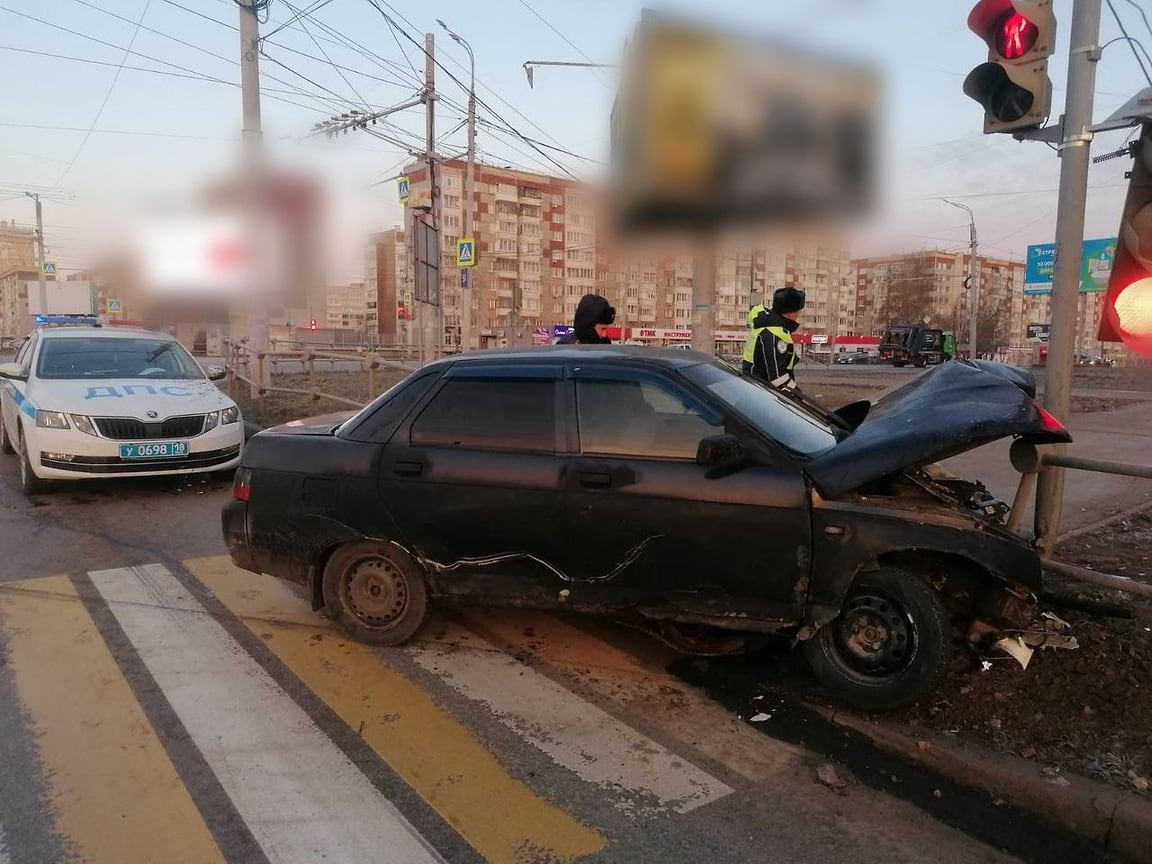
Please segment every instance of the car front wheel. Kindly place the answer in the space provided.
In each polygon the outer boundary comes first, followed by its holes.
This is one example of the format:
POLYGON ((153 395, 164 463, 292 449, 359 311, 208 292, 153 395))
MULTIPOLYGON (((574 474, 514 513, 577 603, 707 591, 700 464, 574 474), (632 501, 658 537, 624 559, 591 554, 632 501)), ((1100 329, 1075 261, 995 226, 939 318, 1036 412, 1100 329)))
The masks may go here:
POLYGON ((406 553, 389 544, 370 541, 347 543, 333 553, 324 569, 322 590, 326 611, 351 637, 370 644, 386 646, 398 645, 410 639, 420 627, 424 619, 427 605, 427 590, 421 569, 406 553))
POLYGON ((0 453, 12 455, 15 451, 13 443, 6 429, 3 419, 2 412, 0 412, 0 453))
POLYGON ((885 710, 905 704, 936 687, 944 673, 951 648, 951 631, 948 612, 939 593, 915 574, 895 567, 885 566, 876 571, 862 574, 852 585, 837 617, 804 643, 805 654, 818 680, 830 693, 853 705, 866 710, 885 710))
POLYGON ((20 470, 20 477, 21 489, 26 496, 46 492, 50 483, 37 476, 32 469, 26 440, 21 430, 19 436, 20 470))

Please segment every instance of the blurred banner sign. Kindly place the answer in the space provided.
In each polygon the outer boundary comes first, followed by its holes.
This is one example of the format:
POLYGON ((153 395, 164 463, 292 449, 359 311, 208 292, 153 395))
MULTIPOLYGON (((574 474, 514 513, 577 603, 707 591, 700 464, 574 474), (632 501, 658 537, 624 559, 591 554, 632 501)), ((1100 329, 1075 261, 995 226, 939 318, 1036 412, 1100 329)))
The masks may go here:
POLYGON ((879 75, 869 66, 677 20, 646 10, 626 51, 620 84, 611 118, 612 170, 610 193, 621 227, 640 230, 666 228, 702 229, 751 222, 794 222, 868 213, 873 196, 875 142, 880 95, 879 75))

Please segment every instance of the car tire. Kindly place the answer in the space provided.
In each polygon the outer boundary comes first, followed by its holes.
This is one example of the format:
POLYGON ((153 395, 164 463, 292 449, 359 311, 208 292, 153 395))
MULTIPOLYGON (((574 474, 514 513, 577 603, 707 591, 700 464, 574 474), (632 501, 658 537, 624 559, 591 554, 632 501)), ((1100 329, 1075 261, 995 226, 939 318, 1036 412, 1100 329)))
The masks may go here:
POLYGON ((47 491, 50 482, 38 477, 33 471, 27 450, 25 438, 22 431, 18 432, 19 438, 20 468, 19 476, 22 492, 27 496, 43 493, 47 491))
POLYGON ((837 617, 804 643, 805 655, 816 677, 828 692, 854 706, 871 711, 891 709, 912 701, 936 688, 947 667, 952 647, 952 633, 948 613, 941 595, 915 573, 886 565, 879 570, 862 574, 851 586, 837 617))
POLYGON ((3 419, 2 413, 0 413, 0 453, 10 455, 16 452, 11 439, 7 432, 3 419))
POLYGON ((324 569, 322 580, 322 592, 327 615, 355 639, 372 645, 392 646, 404 643, 415 634, 423 622, 427 607, 427 588, 421 568, 406 553, 391 544, 371 541, 357 541, 340 546, 330 557, 324 569))

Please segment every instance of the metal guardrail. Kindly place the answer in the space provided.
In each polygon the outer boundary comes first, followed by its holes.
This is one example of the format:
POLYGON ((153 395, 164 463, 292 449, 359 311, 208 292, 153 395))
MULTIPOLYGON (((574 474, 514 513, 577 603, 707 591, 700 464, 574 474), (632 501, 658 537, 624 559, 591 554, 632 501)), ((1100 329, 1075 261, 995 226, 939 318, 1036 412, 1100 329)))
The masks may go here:
MULTIPOLYGON (((1063 468, 1139 478, 1152 479, 1152 465, 1076 457, 1057 452, 1043 452, 1035 445, 1022 441, 1012 443, 1010 456, 1013 467, 1022 474, 1007 524, 1008 530, 1019 531, 1027 501, 1034 494, 1037 478, 1041 472, 1051 468, 1063 468)), ((1152 597, 1152 585, 1121 576, 1099 572, 1086 568, 1057 561, 1045 556, 1041 561, 1044 569, 1076 580, 1141 596, 1152 597)), ((1044 538, 1037 537, 1037 542, 1041 544, 1044 538)))
POLYGON ((258 399, 269 393, 278 392, 309 396, 312 401, 326 399, 355 408, 362 408, 378 396, 376 389, 376 369, 393 368, 407 372, 411 370, 400 361, 382 359, 377 352, 361 348, 353 352, 318 351, 272 352, 256 352, 241 344, 228 341, 226 345, 225 368, 227 372, 227 385, 229 394, 235 396, 235 382, 239 381, 249 386, 252 397, 258 399), (359 401, 318 389, 316 379, 316 359, 335 361, 359 361, 362 371, 367 371, 367 397, 365 401, 359 401), (309 388, 302 388, 275 386, 271 384, 271 376, 277 361, 289 361, 301 363, 309 377, 309 388))

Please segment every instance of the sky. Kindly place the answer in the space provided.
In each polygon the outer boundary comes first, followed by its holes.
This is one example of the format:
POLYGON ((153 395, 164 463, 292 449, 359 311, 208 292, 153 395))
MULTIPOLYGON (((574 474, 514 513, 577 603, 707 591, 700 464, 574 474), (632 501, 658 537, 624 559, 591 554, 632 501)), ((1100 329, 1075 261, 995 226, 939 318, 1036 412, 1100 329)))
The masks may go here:
MULTIPOLYGON (((608 155, 608 122, 615 86, 613 69, 540 68, 530 89, 521 65, 527 60, 616 62, 645 5, 676 10, 874 63, 882 73, 883 203, 856 243, 857 254, 966 247, 967 215, 939 200, 945 196, 973 208, 982 249, 989 255, 1022 258, 1028 245, 1053 240, 1060 159, 1044 144, 982 134, 982 109, 960 92, 964 74, 985 58, 986 48, 966 27, 969 0, 815 0, 792 4, 738 1, 638 3, 627 0, 272 0, 261 62, 263 130, 267 155, 278 164, 300 167, 324 179, 329 196, 330 281, 360 277, 362 244, 368 232, 390 228, 402 220, 393 182, 380 183, 410 158, 401 148, 363 132, 300 140, 319 120, 352 108, 385 108, 414 96, 423 72, 423 57, 411 40, 434 31, 440 61, 466 85, 468 57, 436 24, 437 17, 470 42, 475 55, 479 98, 522 135, 581 156, 540 148, 580 176, 593 176, 608 155), (302 23, 291 23, 296 11, 309 10, 302 23)), ((100 234, 125 219, 175 199, 237 165, 241 117, 236 0, 0 0, 0 167, 0 218, 31 225, 35 210, 21 190, 44 191, 45 242, 63 270, 89 265, 100 234)), ((1095 117, 1102 120, 1148 83, 1127 44, 1108 46, 1098 67, 1095 117)), ((1123 200, 1127 158, 1091 167, 1086 237, 1115 236, 1123 200)), ((481 160, 553 173, 559 171, 526 142, 482 123, 477 137, 481 160)), ((443 153, 463 152, 465 89, 440 71, 437 128, 443 153)), ((1050 64, 1054 118, 1063 106, 1071 0, 1056 0, 1058 49, 1050 64)), ((417 147, 424 134, 423 109, 396 113, 386 134, 417 147)), ((1138 0, 1113 0, 1129 34, 1152 49, 1152 32, 1140 15, 1138 0)), ((1103 153, 1122 146, 1126 131, 1098 135, 1092 152, 1103 153)), ((1105 6, 1101 42, 1121 35, 1116 21, 1105 6)))

